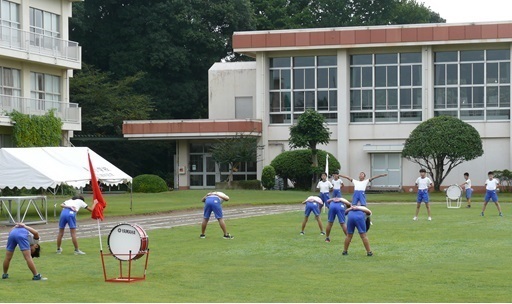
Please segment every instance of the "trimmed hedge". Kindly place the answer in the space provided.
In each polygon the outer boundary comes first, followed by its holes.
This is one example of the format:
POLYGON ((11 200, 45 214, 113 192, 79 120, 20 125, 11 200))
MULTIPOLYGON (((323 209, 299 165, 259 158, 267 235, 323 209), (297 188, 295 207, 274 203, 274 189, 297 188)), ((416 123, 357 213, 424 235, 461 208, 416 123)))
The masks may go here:
POLYGON ((275 185, 275 180, 276 172, 274 168, 270 165, 263 167, 262 176, 262 184, 264 188, 268 189, 272 189, 275 185))
POLYGON ((162 178, 157 175, 149 174, 145 174, 137 176, 133 179, 133 192, 150 193, 155 193, 169 191, 166 182, 162 178))
POLYGON ((233 181, 231 182, 231 186, 228 186, 228 182, 217 182, 216 184, 216 188, 219 189, 233 189, 254 190, 261 190, 262 188, 261 182, 258 180, 241 180, 237 181, 233 181))

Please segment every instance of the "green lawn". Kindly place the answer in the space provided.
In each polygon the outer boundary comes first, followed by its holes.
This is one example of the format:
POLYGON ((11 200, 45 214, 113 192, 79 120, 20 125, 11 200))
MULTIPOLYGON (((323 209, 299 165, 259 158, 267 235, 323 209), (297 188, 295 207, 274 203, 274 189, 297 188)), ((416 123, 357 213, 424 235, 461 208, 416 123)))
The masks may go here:
MULTIPOLYGON (((510 203, 503 203, 504 218, 498 217, 495 206, 490 205, 485 217, 478 216, 481 203, 475 203, 474 208, 447 209, 445 203, 432 203, 433 222, 428 222, 423 208, 418 222, 412 221, 416 204, 371 204, 373 224, 369 236, 374 256, 367 258, 360 239, 355 236, 347 257, 341 255, 342 238, 339 226, 333 228, 332 243, 325 243, 314 221, 310 220, 304 236, 299 235, 302 212, 234 220, 226 219, 229 231, 235 236, 235 240, 224 240, 216 223, 212 222, 208 228, 206 239, 199 239, 199 226, 191 226, 148 231, 151 252, 146 282, 127 283, 104 283, 99 253, 93 253, 99 249, 98 238, 80 239, 81 248, 89 254, 85 256, 75 256, 69 251, 59 255, 53 254, 50 244, 44 245, 42 257, 36 260, 37 268, 50 279, 45 282, 33 282, 20 253, 16 252, 10 271, 11 277, 3 281, 1 302, 510 302, 512 295, 510 287, 510 275, 512 268, 509 261, 512 244, 510 238, 512 209, 510 203)), ((110 270, 117 271, 116 261, 108 256, 110 270)), ((133 263, 140 268, 142 260, 133 263)), ((322 214, 325 223, 326 214, 322 214)))
MULTIPOLYGON (((108 216, 118 216, 144 214, 166 212, 177 210, 181 210, 202 208, 202 204, 201 199, 207 191, 203 190, 187 190, 185 191, 175 191, 152 194, 134 193, 132 198, 129 193, 121 194, 105 194, 104 196, 107 201, 108 206, 104 213, 108 216), (130 200, 132 200, 132 209, 130 209, 130 200)), ((294 204, 303 201, 308 195, 316 195, 316 192, 298 191, 269 191, 247 190, 227 190, 225 191, 231 198, 228 205, 242 205, 251 204, 255 205, 270 204, 294 204)), ((389 193, 375 194, 367 193, 367 200, 369 203, 386 202, 415 202, 416 198, 415 193, 389 193)), ((54 204, 57 203, 57 216, 60 211, 60 203, 69 198, 68 196, 55 196, 50 195, 48 198, 48 220, 55 221, 53 217, 54 211, 54 204)), ((430 194, 431 202, 445 202, 446 198, 444 192, 435 192, 430 194)), ((512 193, 499 193, 500 201, 505 202, 512 200, 512 193)), ((483 201, 483 194, 475 194, 473 200, 476 204, 483 201)), ((87 203, 91 206, 92 200, 92 195, 84 195, 87 203)), ((36 214, 34 210, 30 210, 27 218, 34 218, 36 214)), ((352 194, 344 195, 350 199, 352 194)))

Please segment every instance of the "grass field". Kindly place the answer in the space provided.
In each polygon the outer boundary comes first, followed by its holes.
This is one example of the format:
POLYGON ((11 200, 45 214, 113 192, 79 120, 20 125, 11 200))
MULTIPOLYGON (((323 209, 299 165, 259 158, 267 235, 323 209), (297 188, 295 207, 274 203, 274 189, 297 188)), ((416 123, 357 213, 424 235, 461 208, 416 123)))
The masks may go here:
MULTIPOLYGON (((99 253, 93 254, 99 249, 98 238, 80 239, 81 248, 89 254, 85 256, 74 256, 69 250, 58 256, 44 247, 42 257, 36 260, 37 268, 50 280, 43 282, 33 282, 18 250, 11 265, 10 278, 2 281, 1 302, 510 302, 512 295, 509 278, 512 268, 509 261, 512 244, 510 238, 512 209, 510 203, 503 203, 504 218, 498 217, 495 206, 489 205, 485 218, 479 215, 480 202, 470 209, 447 209, 445 203, 432 203, 433 222, 427 222, 424 208, 417 222, 412 221, 415 204, 369 204, 375 216, 369 235, 374 257, 367 257, 359 237, 355 236, 347 256, 341 256, 342 239, 340 226, 333 227, 332 243, 325 243, 314 221, 310 220, 304 236, 299 235, 302 212, 234 220, 226 219, 229 231, 235 236, 235 240, 224 240, 216 223, 212 222, 208 228, 206 239, 199 239, 199 226, 191 226, 149 231, 150 247, 149 265, 146 282, 127 283, 104 283, 99 253)), ((115 267, 116 261, 110 257, 109 265, 115 267)), ((139 268, 143 261, 134 262, 139 268)))
MULTIPOLYGON (((177 210, 181 210, 202 208, 203 205, 201 199, 207 191, 203 190, 188 190, 186 191, 175 191, 151 194, 138 193, 134 193, 132 199, 129 193, 121 194, 105 194, 108 206, 105 212, 107 216, 120 216, 167 212, 177 210), (132 200, 132 209, 130 209, 130 200, 132 200)), ((244 205, 248 204, 252 205, 275 204, 295 204, 302 201, 309 195, 315 195, 318 193, 302 191, 268 191, 246 190, 227 190, 226 192, 231 198, 229 205, 244 205)), ((373 194, 367 193, 367 201, 371 203, 380 202, 415 202, 416 197, 414 193, 393 193, 373 194)), ((47 196, 48 202, 48 221, 57 221, 53 216, 54 212, 54 204, 57 204, 57 216, 60 211, 60 203, 70 198, 67 196, 51 196, 47 196)), ((432 202, 445 202, 445 192, 434 192, 429 194, 432 202)), ((499 193, 500 202, 510 202, 512 199, 512 193, 499 193)), ((483 194, 474 194, 473 201, 478 204, 483 201, 483 194)), ((28 220, 36 217, 36 214, 32 207, 27 216, 28 220)), ((91 195, 84 195, 86 202, 90 205, 92 201, 91 195)), ((351 197, 351 193, 346 195, 346 197, 351 197)), ((2 220, 6 220, 5 216, 2 220)))

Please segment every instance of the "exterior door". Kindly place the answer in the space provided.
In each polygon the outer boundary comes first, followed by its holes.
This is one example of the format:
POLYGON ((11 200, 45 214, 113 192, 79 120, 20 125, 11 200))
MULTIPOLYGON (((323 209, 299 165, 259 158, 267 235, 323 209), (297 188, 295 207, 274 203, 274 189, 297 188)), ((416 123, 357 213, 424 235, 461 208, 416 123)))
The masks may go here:
POLYGON ((212 157, 210 153, 205 153, 199 154, 190 155, 190 163, 189 167, 190 177, 190 189, 198 189, 215 188, 216 176, 216 164, 212 157))
POLYGON ((400 153, 391 153, 387 154, 383 153, 375 153, 371 155, 371 159, 372 169, 371 176, 387 173, 388 176, 379 178, 372 181, 372 187, 388 187, 397 188, 401 187, 402 183, 401 176, 401 168, 402 158, 400 153))

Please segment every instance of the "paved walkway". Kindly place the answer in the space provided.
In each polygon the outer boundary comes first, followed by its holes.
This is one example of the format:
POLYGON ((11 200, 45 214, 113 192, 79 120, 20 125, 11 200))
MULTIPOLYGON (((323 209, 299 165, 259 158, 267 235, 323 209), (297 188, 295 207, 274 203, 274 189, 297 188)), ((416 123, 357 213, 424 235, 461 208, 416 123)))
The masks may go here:
MULTIPOLYGON (((202 210, 192 210, 190 211, 178 211, 170 213, 150 215, 140 215, 120 217, 109 217, 107 213, 104 221, 100 222, 101 235, 108 235, 114 226, 120 223, 132 223, 140 225, 145 231, 191 225, 197 225, 201 223, 203 212, 202 210)), ((292 205, 275 205, 253 206, 236 206, 224 208, 224 215, 227 220, 274 214, 278 214, 288 212, 301 211, 305 207, 301 204, 294 204, 292 205)), ((98 229, 97 222, 89 218, 86 218, 83 213, 79 218, 78 222, 79 226, 77 230, 77 234, 78 238, 84 238, 98 236, 98 229)), ((34 228, 37 229, 41 236, 41 242, 56 242, 58 230, 58 222, 52 222, 47 224, 33 225, 34 228)), ((8 234, 12 226, 1 225, 0 228, 0 248, 5 248, 8 234)), ((66 228, 64 239, 70 239, 67 227, 66 228)))

